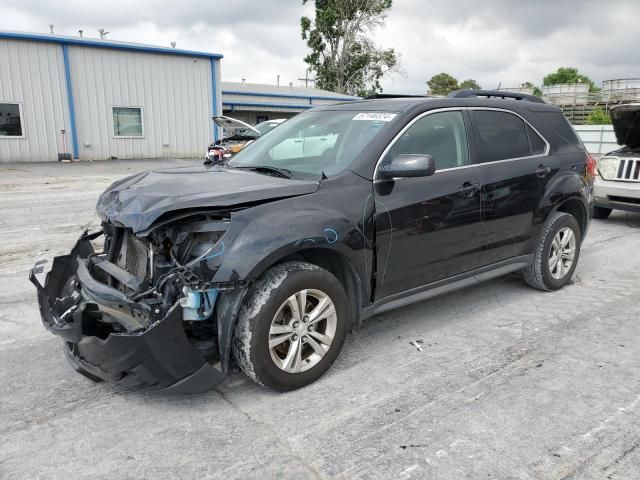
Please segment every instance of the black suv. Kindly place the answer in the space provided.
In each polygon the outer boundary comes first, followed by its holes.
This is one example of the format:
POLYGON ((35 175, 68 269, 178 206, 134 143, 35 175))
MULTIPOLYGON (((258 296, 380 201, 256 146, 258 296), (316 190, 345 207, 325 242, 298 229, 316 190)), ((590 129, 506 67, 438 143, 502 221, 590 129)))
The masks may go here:
POLYGON ((148 171, 115 182, 98 199, 97 210, 103 230, 83 235, 68 256, 55 257, 43 283, 44 263, 38 262, 29 276, 37 288, 42 320, 48 329, 63 338, 66 356, 75 369, 95 381, 107 380, 121 385, 194 392, 212 387, 226 376, 232 358, 255 382, 279 390, 296 389, 317 380, 337 358, 348 330, 369 316, 512 272, 521 272, 527 284, 542 290, 556 290, 567 284, 574 272, 592 212, 595 165, 560 110, 533 97, 503 93, 462 91, 447 98, 401 98, 360 101, 317 108, 297 116, 243 150, 226 164, 148 171))

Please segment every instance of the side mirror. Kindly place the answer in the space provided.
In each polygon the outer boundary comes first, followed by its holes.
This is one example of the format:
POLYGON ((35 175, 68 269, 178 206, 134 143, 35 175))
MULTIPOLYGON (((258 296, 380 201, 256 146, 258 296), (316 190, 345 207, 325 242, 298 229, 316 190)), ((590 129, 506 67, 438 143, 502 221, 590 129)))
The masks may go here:
POLYGON ((385 179, 411 177, 417 177, 432 176, 436 169, 435 162, 431 155, 413 154, 400 154, 394 158, 391 162, 381 165, 379 169, 379 177, 385 179))

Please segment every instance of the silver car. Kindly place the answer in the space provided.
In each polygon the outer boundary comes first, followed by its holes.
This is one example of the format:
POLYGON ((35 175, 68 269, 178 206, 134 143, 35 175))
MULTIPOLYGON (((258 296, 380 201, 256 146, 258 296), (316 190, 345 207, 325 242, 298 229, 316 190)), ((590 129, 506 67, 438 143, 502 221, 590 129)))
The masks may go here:
POLYGON ((628 211, 640 212, 640 103, 612 106, 610 113, 617 141, 622 147, 601 157, 598 163, 598 173, 594 187, 595 197, 594 218, 604 219, 608 217, 613 209, 628 211))

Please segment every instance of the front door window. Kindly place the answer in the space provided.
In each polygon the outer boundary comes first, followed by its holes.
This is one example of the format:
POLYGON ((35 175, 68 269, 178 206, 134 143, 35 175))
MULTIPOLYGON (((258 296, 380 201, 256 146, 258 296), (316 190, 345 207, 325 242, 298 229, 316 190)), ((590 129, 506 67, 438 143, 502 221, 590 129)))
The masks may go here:
POLYGON ((440 170, 469 165, 469 156, 466 132, 462 112, 458 111, 449 112, 441 112, 428 115, 416 121, 396 142, 390 150, 383 161, 390 161, 398 155, 403 154, 429 154, 435 159, 436 170, 440 170))

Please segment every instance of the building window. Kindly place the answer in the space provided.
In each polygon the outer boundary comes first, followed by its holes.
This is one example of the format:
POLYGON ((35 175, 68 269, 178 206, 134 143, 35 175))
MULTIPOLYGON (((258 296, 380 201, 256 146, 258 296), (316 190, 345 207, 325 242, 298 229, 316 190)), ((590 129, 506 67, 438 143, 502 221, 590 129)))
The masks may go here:
POLYGON ((23 131, 21 105, 18 103, 0 103, 0 137, 24 137, 23 131))
POLYGON ((114 137, 143 137, 142 107, 113 107, 114 137))

